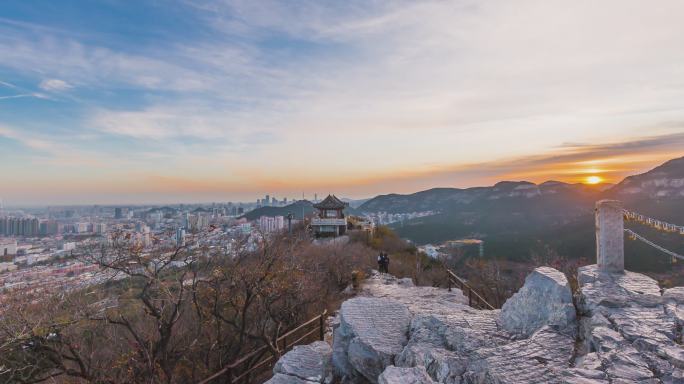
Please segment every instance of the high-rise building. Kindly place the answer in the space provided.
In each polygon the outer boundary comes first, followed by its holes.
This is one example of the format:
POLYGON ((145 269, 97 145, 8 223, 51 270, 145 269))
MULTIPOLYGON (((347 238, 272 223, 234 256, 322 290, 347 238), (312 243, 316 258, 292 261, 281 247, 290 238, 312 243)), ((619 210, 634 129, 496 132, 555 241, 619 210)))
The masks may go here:
POLYGON ((100 234, 105 234, 107 230, 107 225, 104 223, 98 223, 94 225, 94 232, 100 234))
POLYGON ((180 247, 185 246, 185 240, 186 232, 184 228, 178 228, 176 232, 176 245, 180 247))
POLYGON ((77 233, 85 233, 89 232, 89 223, 83 222, 79 222, 74 224, 74 232, 77 233))
POLYGON ((283 216, 277 216, 273 217, 261 216, 259 219, 259 228, 262 232, 267 233, 271 233, 281 231, 285 228, 285 221, 283 216))
POLYGON ((33 237, 41 235, 40 226, 40 221, 36 218, 26 218, 4 217, 0 219, 0 235, 9 236, 20 236, 33 237))
POLYGON ((117 219, 122 219, 123 217, 123 213, 122 208, 118 207, 116 207, 115 210, 114 218, 117 219))

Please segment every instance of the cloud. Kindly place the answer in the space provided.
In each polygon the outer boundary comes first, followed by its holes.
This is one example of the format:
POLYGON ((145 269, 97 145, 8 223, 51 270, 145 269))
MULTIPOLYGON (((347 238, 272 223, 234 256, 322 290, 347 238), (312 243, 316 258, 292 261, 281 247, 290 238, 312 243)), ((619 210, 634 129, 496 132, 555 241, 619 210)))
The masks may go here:
POLYGON ((62 91, 67 90, 74 87, 72 85, 63 80, 57 79, 47 79, 42 81, 39 85, 40 88, 46 91, 62 91))
POLYGON ((162 105, 135 110, 117 110, 99 109, 88 118, 87 125, 96 129, 101 132, 112 135, 144 140, 148 139, 168 143, 168 148, 178 152, 184 146, 189 146, 195 143, 202 143, 205 149, 219 148, 223 151, 227 150, 238 151, 243 146, 249 146, 252 150, 256 146, 268 142, 272 142, 277 136, 267 128, 276 123, 269 118, 256 119, 236 111, 213 110, 202 105, 182 104, 162 105))
POLYGON ((7 126, 0 125, 0 136, 20 142, 23 145, 29 148, 36 150, 49 152, 53 150, 54 148, 53 144, 48 140, 43 139, 35 137, 35 135, 27 134, 17 129, 11 128, 7 126))
MULTIPOLYGON (((659 123, 684 121, 684 50, 680 49, 684 26, 678 18, 684 11, 683 2, 665 0, 654 6, 631 0, 609 0, 604 2, 460 1, 327 2, 313 1, 184 1, 190 8, 175 4, 198 29, 179 35, 160 34, 154 20, 148 27, 156 32, 137 39, 111 42, 109 33, 74 32, 0 20, 0 66, 10 74, 47 86, 46 94, 77 84, 69 93, 82 104, 69 113, 81 120, 67 122, 73 136, 92 136, 72 146, 98 146, 138 159, 149 153, 154 154, 140 166, 155 169, 167 166, 165 154, 172 153, 180 164, 200 164, 218 175, 225 168, 249 168, 255 179, 226 178, 256 191, 272 181, 305 185, 329 177, 331 168, 338 179, 358 186, 358 194, 427 188, 433 185, 475 185, 503 178, 530 178, 537 180, 558 175, 573 181, 575 173, 591 167, 581 162, 605 160, 602 166, 613 178, 678 151, 664 141, 679 143, 684 126, 659 123)), ((37 116, 28 126, 49 130, 54 122, 37 116)), ((12 94, 33 94, 18 90, 12 94)))

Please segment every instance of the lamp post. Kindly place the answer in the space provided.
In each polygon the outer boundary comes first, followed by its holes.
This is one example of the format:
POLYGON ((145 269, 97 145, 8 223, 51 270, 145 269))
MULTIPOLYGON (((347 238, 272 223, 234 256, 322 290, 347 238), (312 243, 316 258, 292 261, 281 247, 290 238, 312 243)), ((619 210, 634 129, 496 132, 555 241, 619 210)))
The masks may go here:
POLYGON ((290 212, 288 212, 287 217, 286 215, 288 222, 288 232, 291 237, 292 234, 292 222, 293 214, 290 212))

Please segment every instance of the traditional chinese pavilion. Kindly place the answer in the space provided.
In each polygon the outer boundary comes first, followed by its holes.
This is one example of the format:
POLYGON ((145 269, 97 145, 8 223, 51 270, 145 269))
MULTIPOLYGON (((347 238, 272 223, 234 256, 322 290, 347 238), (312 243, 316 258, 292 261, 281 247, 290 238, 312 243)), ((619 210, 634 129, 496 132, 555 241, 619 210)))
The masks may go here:
POLYGON ((312 206, 319 211, 316 217, 312 219, 311 224, 313 230, 316 237, 335 237, 345 234, 347 227, 347 220, 344 214, 344 209, 349 205, 333 195, 328 195, 324 200, 312 206))

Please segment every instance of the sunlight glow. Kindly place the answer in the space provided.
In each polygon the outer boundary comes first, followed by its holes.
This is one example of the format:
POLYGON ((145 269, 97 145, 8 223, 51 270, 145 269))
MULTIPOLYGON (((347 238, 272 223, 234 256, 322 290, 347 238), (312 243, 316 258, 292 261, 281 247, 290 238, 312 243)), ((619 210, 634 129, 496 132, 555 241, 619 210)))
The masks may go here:
POLYGON ((600 177, 595 175, 591 176, 588 176, 586 179, 586 183, 589 184, 598 184, 602 182, 604 180, 600 177))

